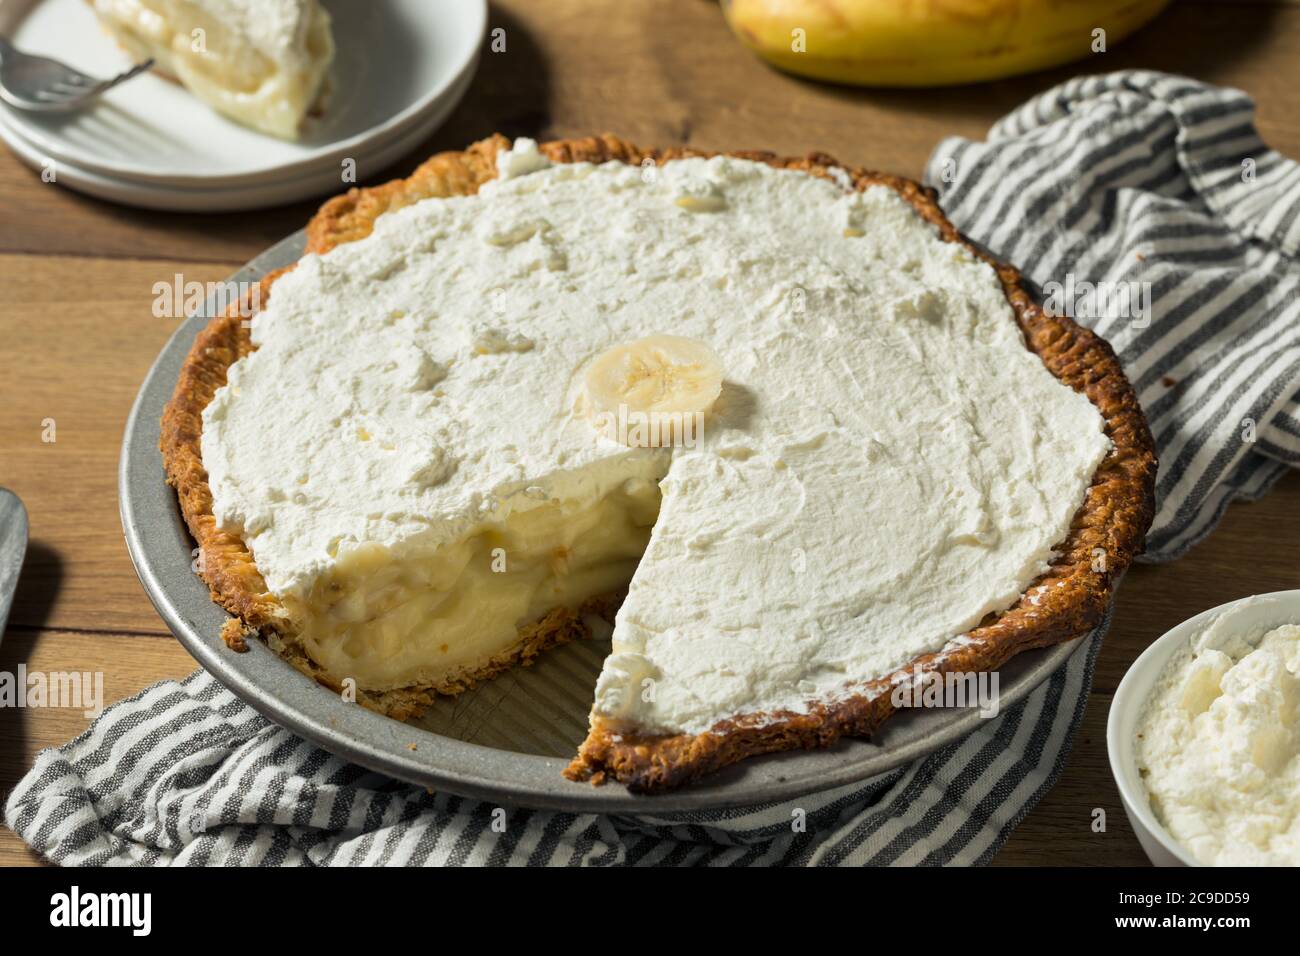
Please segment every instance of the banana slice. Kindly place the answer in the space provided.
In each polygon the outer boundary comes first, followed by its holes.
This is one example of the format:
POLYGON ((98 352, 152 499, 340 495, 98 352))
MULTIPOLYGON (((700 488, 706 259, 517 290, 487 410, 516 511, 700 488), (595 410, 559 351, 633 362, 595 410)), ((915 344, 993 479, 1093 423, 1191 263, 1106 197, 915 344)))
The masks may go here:
POLYGON ((688 445, 698 441, 704 414, 713 406, 721 391, 723 376, 721 360, 707 344, 689 337, 660 334, 610 348, 596 357, 587 371, 585 381, 585 411, 596 430, 614 440, 636 447, 658 447, 681 444, 688 445))

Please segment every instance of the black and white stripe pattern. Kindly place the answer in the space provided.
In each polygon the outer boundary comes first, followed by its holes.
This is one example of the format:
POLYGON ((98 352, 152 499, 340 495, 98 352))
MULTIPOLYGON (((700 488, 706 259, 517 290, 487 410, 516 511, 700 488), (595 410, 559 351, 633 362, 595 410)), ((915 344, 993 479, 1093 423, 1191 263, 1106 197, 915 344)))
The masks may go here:
MULTIPOLYGON (((968 738, 885 776, 784 804, 639 819, 503 809, 401 783, 348 764, 266 721, 201 671, 180 683, 166 681, 108 709, 85 734, 58 750, 45 750, 5 803, 5 821, 38 852, 64 864, 293 865, 773 865, 972 864, 986 862, 1059 774, 1084 708, 1104 624, 1024 703, 985 723, 968 738)), ((1149 541, 1149 558, 1173 558, 1205 535, 1232 499, 1259 496, 1300 456, 1300 329, 1295 257, 1300 249, 1300 173, 1296 164, 1263 147, 1253 129, 1250 103, 1242 94, 1156 73, 1124 73, 1076 80, 1036 98, 995 126, 986 144, 947 140, 933 155, 928 174, 956 225, 1042 285, 1075 280, 1150 282, 1153 301, 1149 325, 1111 314, 1089 321, 1113 343, 1142 398, 1161 452, 1158 516, 1149 541)))
POLYGON ((1055 780, 1082 712, 1100 633, 1022 704, 987 722, 972 736, 904 769, 871 780, 790 802, 733 810, 632 818, 499 808, 396 781, 351 765, 263 719, 202 670, 181 682, 163 682, 107 709, 86 733, 59 750, 46 750, 6 802, 5 821, 35 849, 56 862, 71 865, 167 864, 174 865, 822 865, 978 863, 989 859, 1024 812, 1055 780))

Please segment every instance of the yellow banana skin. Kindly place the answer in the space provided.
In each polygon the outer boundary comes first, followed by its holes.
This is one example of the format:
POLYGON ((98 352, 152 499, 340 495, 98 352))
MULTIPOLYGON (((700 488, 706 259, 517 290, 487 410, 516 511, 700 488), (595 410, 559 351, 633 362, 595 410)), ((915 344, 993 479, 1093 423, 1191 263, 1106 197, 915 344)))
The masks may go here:
POLYGON ((1104 29, 1107 49, 1157 15, 1170 0, 722 0, 729 27, 747 47, 778 68, 799 75, 839 83, 869 86, 916 87, 964 84, 1012 76, 1047 68, 1094 54, 1095 30, 1104 29))

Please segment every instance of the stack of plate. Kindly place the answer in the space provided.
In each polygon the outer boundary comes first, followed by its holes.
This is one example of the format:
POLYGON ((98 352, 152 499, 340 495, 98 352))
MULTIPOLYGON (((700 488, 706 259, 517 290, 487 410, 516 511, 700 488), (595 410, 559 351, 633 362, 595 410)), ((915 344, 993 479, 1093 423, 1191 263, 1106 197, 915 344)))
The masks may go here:
MULTIPOLYGON (((0 104, 0 136, 23 161, 41 171, 48 180, 99 197, 146 208, 193 211, 239 210, 273 205, 338 191, 377 173, 424 141, 460 101, 474 73, 486 28, 486 0, 323 0, 331 14, 337 51, 326 110, 309 121, 301 141, 285 142, 228 121, 175 84, 154 75, 141 76, 115 88, 88 109, 70 114, 26 113, 0 104)), ((27 0, 0 4, 0 31, 23 51, 57 58, 91 75, 110 77, 128 66, 129 60, 100 26, 85 0, 27 0)))

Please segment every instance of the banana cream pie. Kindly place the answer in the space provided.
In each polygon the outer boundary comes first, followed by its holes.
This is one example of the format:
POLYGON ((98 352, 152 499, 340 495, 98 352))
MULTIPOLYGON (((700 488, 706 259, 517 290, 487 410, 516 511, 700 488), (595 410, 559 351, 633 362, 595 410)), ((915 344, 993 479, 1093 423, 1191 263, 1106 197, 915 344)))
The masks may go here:
POLYGON ((330 17, 317 0, 91 0, 103 27, 134 57, 155 59, 157 71, 183 84, 193 95, 236 122, 284 139, 297 139, 305 116, 321 101, 334 52, 330 17))
POLYGON ((926 190, 907 180, 841 167, 829 158, 643 150, 613 137, 537 144, 494 137, 463 152, 437 155, 406 180, 332 199, 310 224, 308 253, 291 269, 267 278, 250 332, 235 311, 212 322, 195 343, 163 422, 162 450, 214 598, 300 668, 332 688, 354 688, 361 703, 400 718, 586 631, 596 615, 613 622, 613 650, 594 689, 590 735, 567 773, 651 791, 674 786, 743 757, 868 734, 892 711, 889 688, 919 667, 943 672, 994 669, 1019 650, 1075 637, 1095 625, 1150 523, 1155 462, 1146 423, 1112 352, 1098 337, 1033 305, 1012 269, 996 265, 961 240, 926 190))

